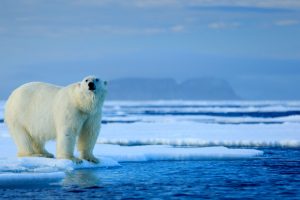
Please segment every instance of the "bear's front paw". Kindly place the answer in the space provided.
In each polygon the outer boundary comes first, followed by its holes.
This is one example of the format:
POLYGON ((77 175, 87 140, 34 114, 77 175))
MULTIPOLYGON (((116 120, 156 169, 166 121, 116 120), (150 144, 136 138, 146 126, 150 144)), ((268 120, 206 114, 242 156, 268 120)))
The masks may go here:
POLYGON ((58 157, 57 155, 57 159, 68 159, 72 161, 73 163, 78 164, 82 163, 84 161, 82 159, 72 156, 63 156, 59 155, 58 157))
POLYGON ((73 157, 69 159, 71 160, 76 164, 80 164, 84 161, 81 159, 76 157, 73 157))
POLYGON ((94 156, 88 156, 90 157, 85 157, 84 159, 90 162, 97 164, 100 162, 99 159, 94 156))

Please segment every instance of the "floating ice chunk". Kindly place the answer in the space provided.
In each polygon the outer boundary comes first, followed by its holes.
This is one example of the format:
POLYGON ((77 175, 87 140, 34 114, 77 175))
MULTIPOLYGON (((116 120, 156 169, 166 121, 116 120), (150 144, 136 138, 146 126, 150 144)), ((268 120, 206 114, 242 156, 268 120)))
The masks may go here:
POLYGON ((61 180, 65 177, 65 173, 64 172, 60 172, 40 173, 14 173, 10 173, 0 174, 0 187, 10 187, 10 186, 14 188, 18 186, 25 187, 29 185, 31 186, 34 185, 39 185, 39 186, 57 182, 61 180))
POLYGON ((1 177, 1 172, 30 172, 47 173, 51 172, 71 170, 78 169, 94 168, 119 166, 119 163, 109 158, 104 157, 100 157, 100 163, 98 164, 91 163, 86 161, 84 161, 80 164, 76 164, 69 160, 63 159, 56 159, 36 157, 27 157, 23 158, 3 159, 0 160, 0 175, 1 177))
POLYGON ((203 147, 207 146, 248 147, 300 147, 300 123, 272 124, 273 125, 259 124, 252 125, 246 124, 237 125, 229 124, 206 124, 194 122, 180 121, 176 122, 157 122, 153 123, 139 122, 132 124, 111 124, 103 125, 100 137, 98 139, 98 143, 105 144, 132 145, 167 145, 186 146, 203 147))
POLYGON ((300 147, 300 141, 291 139, 292 140, 273 140, 275 141, 269 140, 213 140, 206 140, 195 138, 172 139, 166 138, 160 138, 138 139, 107 139, 99 139, 98 142, 100 144, 107 144, 127 146, 148 145, 168 145, 180 147, 211 147, 215 146, 238 147, 280 147, 295 148, 300 147))
POLYGON ((258 150, 252 149, 232 149, 224 147, 213 147, 191 148, 178 148, 165 145, 159 145, 137 146, 129 146, 107 145, 97 145, 95 151, 97 153, 102 156, 109 157, 119 162, 132 162, 155 161, 160 161, 164 160, 169 161, 195 160, 220 159, 238 159, 251 158, 263 155, 263 152, 258 150))
MULTIPOLYGON (((85 161, 81 164, 75 164, 69 160, 34 157, 16 158, 15 156, 16 150, 10 138, 0 138, 0 144, 6 151, 0 151, 0 187, 14 187, 18 186, 23 187, 29 184, 32 185, 54 184, 60 182, 66 175, 67 171, 86 168, 99 168, 120 166, 119 162, 135 162, 158 161, 166 160, 169 161, 194 160, 221 159, 239 159, 252 158, 257 156, 261 156, 264 152, 253 149, 231 149, 224 147, 180 148, 164 145, 134 146, 127 146, 111 145, 105 144, 101 145, 97 144, 94 150, 95 155, 100 159, 100 164, 95 164, 85 161)), ((51 142, 46 147, 52 152, 55 147, 55 143, 51 142)))
POLYGON ((46 185, 52 183, 56 183, 62 180, 66 176, 65 172, 71 170, 80 169, 95 168, 112 167, 121 166, 118 162, 110 158, 100 157, 100 164, 95 164, 84 161, 80 164, 75 164, 69 160, 55 159, 34 157, 30 158, 18 158, 8 159, 2 158, 0 161, 0 187, 17 187, 15 186, 26 187, 27 184, 34 185, 46 185))

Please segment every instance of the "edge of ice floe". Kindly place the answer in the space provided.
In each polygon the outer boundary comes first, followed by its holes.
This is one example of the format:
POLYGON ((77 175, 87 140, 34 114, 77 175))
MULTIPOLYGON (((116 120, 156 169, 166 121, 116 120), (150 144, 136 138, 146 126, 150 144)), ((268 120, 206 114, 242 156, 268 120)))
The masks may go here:
POLYGON ((247 140, 231 140, 225 141, 227 140, 221 141, 217 140, 213 141, 201 140, 193 138, 187 139, 166 139, 162 138, 152 139, 140 139, 136 140, 132 139, 102 139, 98 139, 97 144, 105 144, 116 145, 127 146, 150 145, 166 145, 184 147, 213 147, 217 146, 234 147, 275 147, 296 148, 300 147, 300 140, 285 140, 277 141, 247 140))

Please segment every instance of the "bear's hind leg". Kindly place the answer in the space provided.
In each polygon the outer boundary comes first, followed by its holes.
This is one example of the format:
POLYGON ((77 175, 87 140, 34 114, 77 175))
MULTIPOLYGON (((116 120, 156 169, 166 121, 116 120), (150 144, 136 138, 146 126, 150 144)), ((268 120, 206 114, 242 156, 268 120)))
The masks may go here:
POLYGON ((34 155, 32 156, 43 157, 50 158, 54 158, 54 155, 48 152, 44 147, 45 144, 42 142, 34 141, 33 146, 34 151, 34 155))
POLYGON ((13 139, 17 147, 18 152, 17 155, 19 157, 26 157, 33 156, 34 154, 34 150, 32 144, 32 139, 31 137, 25 129, 21 127, 15 127, 12 129, 10 129, 11 134, 13 137, 13 139))

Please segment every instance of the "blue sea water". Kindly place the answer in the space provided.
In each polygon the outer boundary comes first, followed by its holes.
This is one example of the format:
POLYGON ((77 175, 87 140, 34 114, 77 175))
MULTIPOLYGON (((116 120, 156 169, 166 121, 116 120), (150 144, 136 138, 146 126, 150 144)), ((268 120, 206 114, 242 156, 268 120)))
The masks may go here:
POLYGON ((300 199, 300 149, 261 148, 266 153, 261 157, 252 159, 230 160, 179 161, 127 162, 129 163, 122 163, 122 167, 70 171, 62 181, 36 185, 33 183, 18 188, 14 187, 0 188, 0 198, 60 199, 75 198, 83 199, 88 198, 119 199, 300 199))

